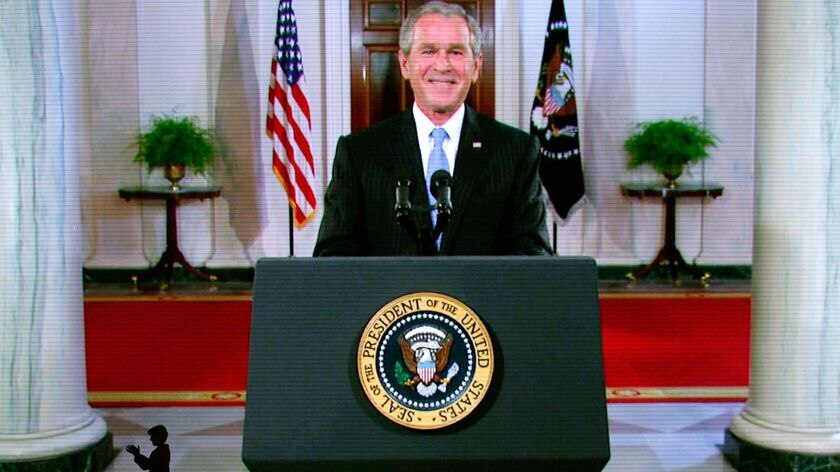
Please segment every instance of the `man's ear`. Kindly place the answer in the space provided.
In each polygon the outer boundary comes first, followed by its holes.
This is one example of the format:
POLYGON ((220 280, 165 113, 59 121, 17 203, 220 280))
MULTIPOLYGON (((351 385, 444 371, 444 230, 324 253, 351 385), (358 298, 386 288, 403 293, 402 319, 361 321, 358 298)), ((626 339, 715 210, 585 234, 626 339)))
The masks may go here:
POLYGON ((398 60, 403 78, 407 80, 408 78, 408 64, 407 66, 408 57, 403 53, 402 49, 398 49, 398 60))
POLYGON ((483 52, 476 57, 475 62, 475 69, 473 73, 472 82, 473 83, 475 83, 479 77, 481 68, 483 61, 483 52))

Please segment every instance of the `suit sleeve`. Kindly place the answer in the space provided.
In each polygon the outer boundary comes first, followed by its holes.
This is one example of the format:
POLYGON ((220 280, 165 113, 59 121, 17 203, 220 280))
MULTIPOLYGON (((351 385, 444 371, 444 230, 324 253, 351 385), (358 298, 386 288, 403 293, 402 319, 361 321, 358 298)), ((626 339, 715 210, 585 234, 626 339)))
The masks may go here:
POLYGON ((328 186, 324 199, 324 215, 322 219, 317 240, 313 253, 314 257, 335 256, 360 256, 366 253, 364 214, 362 210, 362 187, 360 179, 353 165, 347 144, 346 137, 341 137, 337 144, 333 168, 332 179, 328 186))
POLYGON ((554 254, 548 242, 548 235, 546 227, 546 213, 539 176, 539 150, 536 138, 529 140, 522 164, 515 177, 513 197, 510 203, 512 219, 510 236, 514 255, 547 255, 554 254))
POLYGON ((143 470, 149 470, 150 468, 150 459, 142 454, 138 454, 134 456, 134 462, 143 470))

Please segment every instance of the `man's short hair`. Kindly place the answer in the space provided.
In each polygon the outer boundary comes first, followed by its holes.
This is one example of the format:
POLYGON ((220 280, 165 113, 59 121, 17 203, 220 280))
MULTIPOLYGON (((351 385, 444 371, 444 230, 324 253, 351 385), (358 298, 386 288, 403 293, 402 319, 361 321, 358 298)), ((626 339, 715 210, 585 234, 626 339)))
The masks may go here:
POLYGON ((401 26, 399 38, 399 45, 404 54, 409 55, 413 40, 414 27, 417 21, 423 16, 431 14, 437 14, 447 17, 459 17, 464 19, 469 27, 470 37, 470 46, 475 57, 479 56, 482 50, 481 48, 482 36, 481 29, 477 21, 463 9, 460 5, 447 3, 442 1, 433 1, 424 4, 411 12, 401 26))
POLYGON ((153 438, 158 438, 164 443, 168 437, 168 432, 164 425, 155 425, 146 432, 153 438))

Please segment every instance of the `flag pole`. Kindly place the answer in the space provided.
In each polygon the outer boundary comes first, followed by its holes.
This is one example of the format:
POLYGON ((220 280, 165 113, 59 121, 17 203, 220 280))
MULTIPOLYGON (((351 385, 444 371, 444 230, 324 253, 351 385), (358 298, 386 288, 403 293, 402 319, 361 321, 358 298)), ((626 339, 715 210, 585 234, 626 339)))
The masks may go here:
POLYGON ((294 257, 294 226, 303 227, 314 215, 317 203, 313 185, 316 180, 313 157, 309 140, 312 124, 309 102, 299 82, 304 77, 302 57, 298 41, 298 28, 291 0, 279 0, 268 97, 269 105, 266 121, 266 130, 273 143, 272 168, 285 190, 289 201, 288 217, 289 257, 294 257))
POLYGON ((288 227, 289 241, 289 249, 290 247, 289 257, 295 257, 294 250, 294 240, 293 209, 291 203, 288 207, 288 221, 289 229, 288 227))

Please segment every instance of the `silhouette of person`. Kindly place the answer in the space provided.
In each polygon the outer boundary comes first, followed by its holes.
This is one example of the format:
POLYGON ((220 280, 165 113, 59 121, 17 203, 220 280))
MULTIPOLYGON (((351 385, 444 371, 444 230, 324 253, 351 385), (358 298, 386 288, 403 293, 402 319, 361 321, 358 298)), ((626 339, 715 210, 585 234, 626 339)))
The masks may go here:
POLYGON ((139 446, 133 445, 126 446, 125 450, 134 456, 134 461, 141 469, 153 472, 169 472, 170 452, 169 446, 165 443, 169 434, 163 425, 155 425, 146 432, 150 435, 150 440, 155 448, 148 457, 141 454, 139 446))

